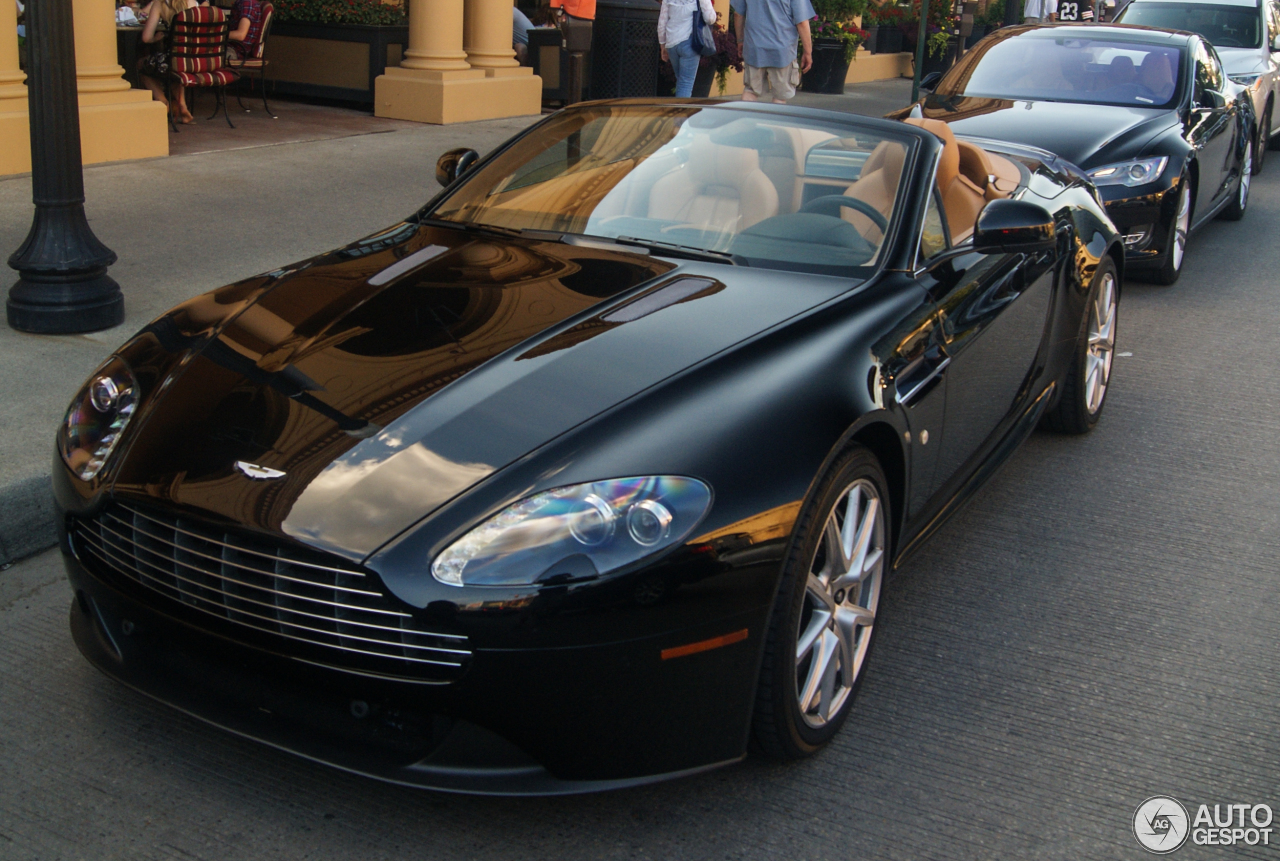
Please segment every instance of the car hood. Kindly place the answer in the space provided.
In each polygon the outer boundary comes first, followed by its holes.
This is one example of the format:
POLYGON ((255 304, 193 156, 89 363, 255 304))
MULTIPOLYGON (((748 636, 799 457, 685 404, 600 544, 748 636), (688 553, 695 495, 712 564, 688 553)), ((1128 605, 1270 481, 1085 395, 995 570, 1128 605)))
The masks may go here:
POLYGON ((1267 61, 1264 54, 1258 49, 1223 48, 1218 46, 1217 51, 1227 75, 1250 74, 1260 74, 1266 71, 1267 61))
MULTIPOLYGON (((116 494, 156 498, 198 514, 281 535, 358 561, 475 483, 600 413, 683 369, 852 287, 850 280, 801 275, 781 290, 778 272, 698 262, 683 266, 606 243, 587 246, 404 224, 400 229, 286 270, 201 347, 141 410, 141 424, 116 472, 116 494)), ((165 318, 150 327, 165 341, 165 318)), ((170 348, 179 353, 181 337, 169 332, 170 348)))
MULTIPOLYGON (((1050 151, 1084 169, 1136 157, 1151 137, 1178 123, 1176 111, 1164 109, 964 97, 959 98, 931 95, 922 105, 925 117, 948 122, 956 133, 1030 145, 1050 151)), ((906 117, 906 112, 899 112, 894 118, 906 117)))

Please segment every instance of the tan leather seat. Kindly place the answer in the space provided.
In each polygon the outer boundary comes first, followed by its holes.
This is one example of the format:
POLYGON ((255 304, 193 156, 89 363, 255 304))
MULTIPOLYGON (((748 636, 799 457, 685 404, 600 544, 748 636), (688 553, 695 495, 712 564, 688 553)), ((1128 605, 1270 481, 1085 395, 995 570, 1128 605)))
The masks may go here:
MULTIPOLYGON (((871 205, 887 219, 891 213, 900 181, 906 150, 902 144, 883 140, 872 151, 864 164, 858 180, 846 189, 845 195, 859 199, 871 205)), ((864 215, 852 209, 842 208, 841 213, 844 220, 851 222, 865 238, 879 240, 880 230, 864 215)))
MULTIPOLYGON (((904 122, 917 126, 936 135, 944 145, 939 162, 936 180, 952 242, 956 244, 968 238, 973 232, 978 215, 986 202, 985 188, 987 183, 980 187, 972 180, 961 173, 961 147, 949 126, 941 121, 922 118, 907 118, 904 122)), ((969 153, 969 169, 974 170, 975 160, 973 154, 969 153)))
POLYGON ((1153 92, 1157 101, 1162 102, 1166 101, 1172 96, 1175 85, 1174 75, 1168 57, 1160 53, 1152 52, 1147 55, 1138 69, 1138 79, 1141 84, 1153 92))
POLYGON ((778 194, 773 184, 759 166, 758 153, 752 149, 719 145, 701 141, 690 146, 688 163, 659 179, 653 186, 649 197, 648 214, 650 218, 686 223, 724 232, 736 233, 778 213, 778 194))

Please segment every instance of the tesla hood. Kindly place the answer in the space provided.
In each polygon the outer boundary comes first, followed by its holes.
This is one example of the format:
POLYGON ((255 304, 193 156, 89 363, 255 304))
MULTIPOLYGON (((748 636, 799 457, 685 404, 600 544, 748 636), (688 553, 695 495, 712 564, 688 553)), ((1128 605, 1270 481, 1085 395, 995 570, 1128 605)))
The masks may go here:
POLYGON ((673 263, 605 244, 587 247, 405 224, 396 242, 353 246, 297 268, 245 309, 193 358, 149 411, 117 472, 115 493, 163 499, 182 508, 270 533, 277 533, 357 561, 483 478, 575 426, 710 355, 850 288, 847 279, 799 276, 783 290, 778 273, 702 262, 677 269, 673 263))
POLYGON ((953 97, 934 95, 926 99, 923 109, 924 117, 946 121, 956 134, 1002 140, 1039 147, 1086 169, 1139 156, 1142 148, 1153 136, 1176 122, 1176 112, 1166 109, 983 98, 953 97))

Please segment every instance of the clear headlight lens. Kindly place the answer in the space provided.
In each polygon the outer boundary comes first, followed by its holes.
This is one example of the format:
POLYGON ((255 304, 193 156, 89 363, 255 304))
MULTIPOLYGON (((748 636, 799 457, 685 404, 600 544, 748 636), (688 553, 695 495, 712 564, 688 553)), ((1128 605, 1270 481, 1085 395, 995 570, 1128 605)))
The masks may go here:
POLYGON ((131 371, 122 359, 117 356, 112 358, 94 374, 73 400, 66 414, 59 440, 61 457, 77 476, 86 481, 95 477, 104 466, 136 408, 138 400, 138 385, 131 371))
POLYGON ((448 585, 516 585, 589 577, 614 571, 681 541, 694 529, 711 502, 710 488, 699 480, 677 476, 644 476, 585 483, 543 492, 514 503, 464 535, 438 555, 431 567, 434 578, 448 585))
POLYGON ((1254 73, 1250 74, 1237 74, 1228 76, 1233 82, 1241 86, 1250 87, 1261 77, 1260 73, 1254 73))
POLYGON ((1098 167, 1088 172, 1090 179, 1098 186, 1107 186, 1122 185, 1131 187, 1150 183, 1159 179, 1168 163, 1168 157, 1162 156, 1130 161, 1098 167))

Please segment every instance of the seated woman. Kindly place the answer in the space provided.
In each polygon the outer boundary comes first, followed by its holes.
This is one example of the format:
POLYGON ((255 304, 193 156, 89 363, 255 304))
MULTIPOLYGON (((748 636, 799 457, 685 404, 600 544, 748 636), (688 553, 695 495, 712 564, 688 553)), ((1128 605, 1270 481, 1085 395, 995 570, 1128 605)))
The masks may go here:
POLYGON ((264 12, 263 3, 258 0, 235 0, 229 15, 231 29, 228 38, 228 58, 233 64, 254 57, 261 39, 264 12))
POLYGON ((162 102, 169 108, 171 116, 185 124, 193 122, 193 118, 185 103, 185 88, 181 83, 169 82, 169 55, 164 43, 167 31, 174 17, 189 8, 205 4, 192 0, 153 0, 139 12, 147 20, 140 38, 143 43, 151 48, 147 54, 139 59, 137 68, 144 86, 151 91, 154 100, 162 102), (171 83, 171 99, 166 96, 166 83, 171 83))

